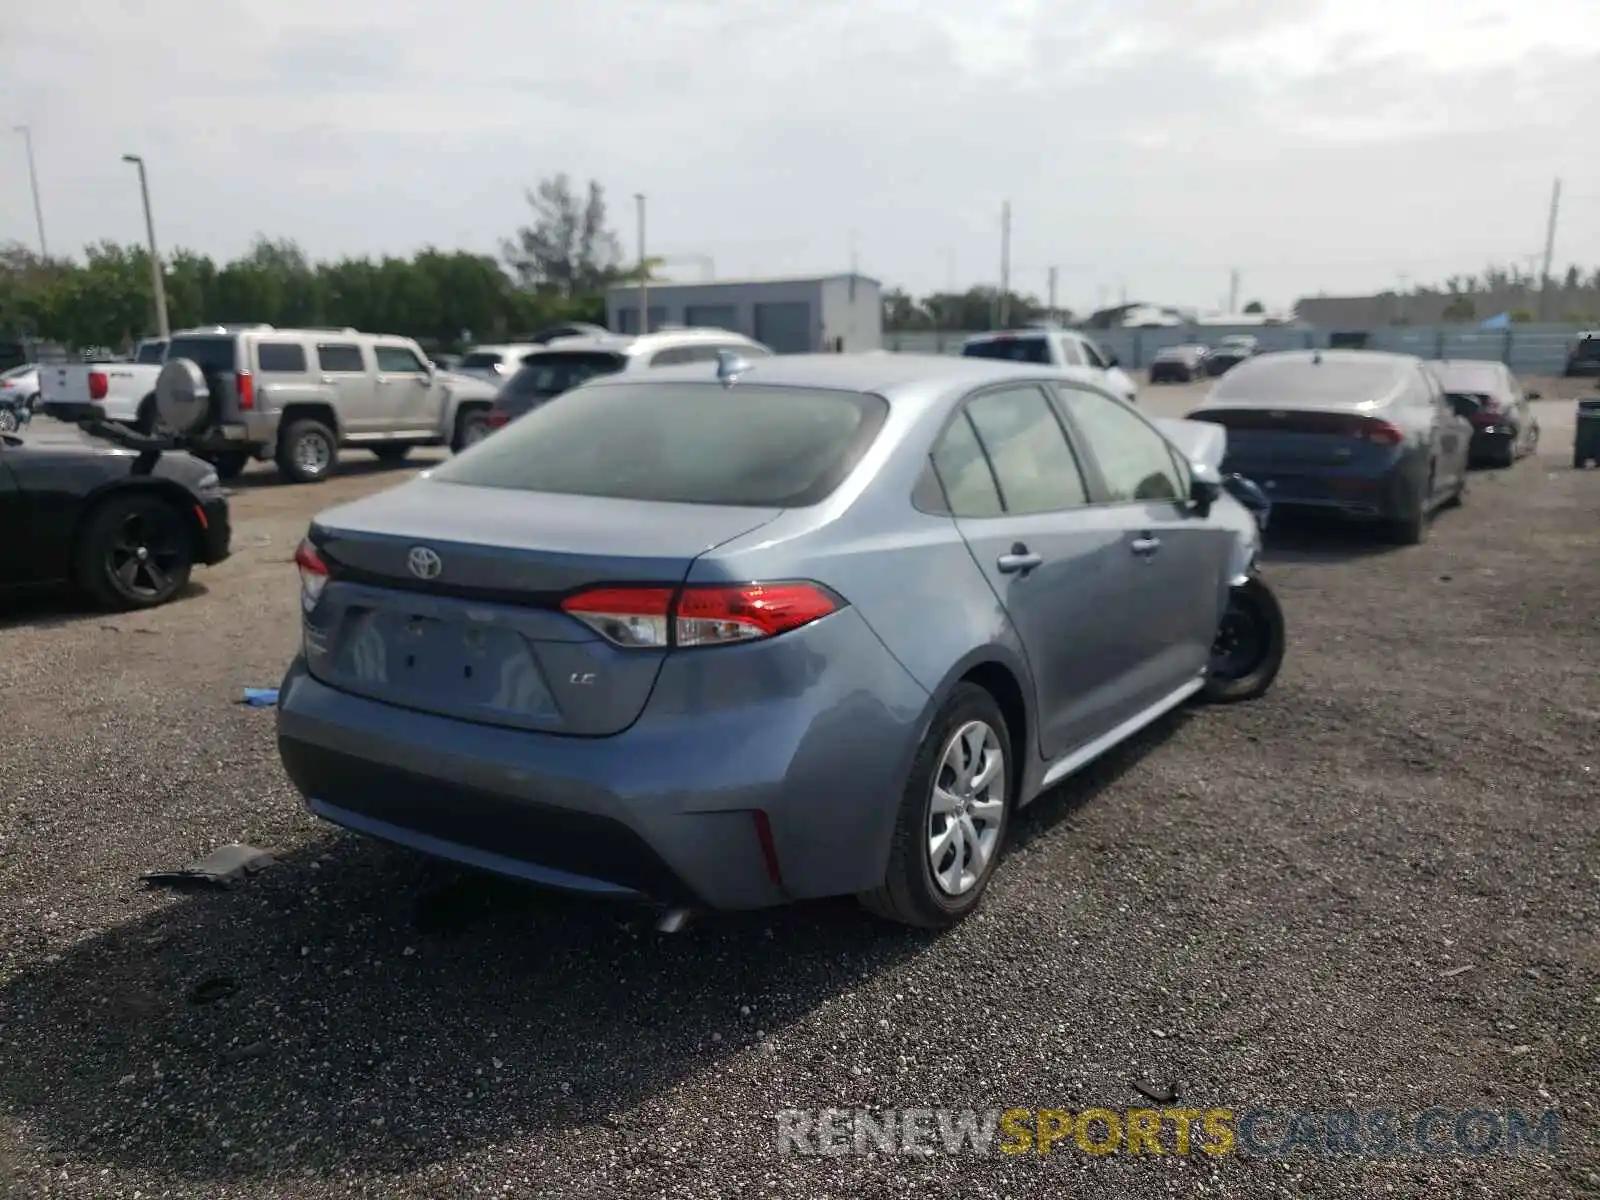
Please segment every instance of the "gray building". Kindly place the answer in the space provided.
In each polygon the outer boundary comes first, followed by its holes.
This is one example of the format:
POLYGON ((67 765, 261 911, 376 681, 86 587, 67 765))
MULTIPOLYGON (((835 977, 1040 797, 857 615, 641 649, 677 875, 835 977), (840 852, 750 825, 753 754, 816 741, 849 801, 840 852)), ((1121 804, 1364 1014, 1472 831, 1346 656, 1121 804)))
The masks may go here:
MULTIPOLYGON (((648 289, 649 327, 652 331, 670 325, 725 328, 753 338, 779 353, 858 352, 882 348, 881 283, 861 275, 843 274, 824 277, 652 284, 648 289)), ((639 333, 639 288, 632 284, 609 288, 606 299, 608 326, 617 333, 639 333)))

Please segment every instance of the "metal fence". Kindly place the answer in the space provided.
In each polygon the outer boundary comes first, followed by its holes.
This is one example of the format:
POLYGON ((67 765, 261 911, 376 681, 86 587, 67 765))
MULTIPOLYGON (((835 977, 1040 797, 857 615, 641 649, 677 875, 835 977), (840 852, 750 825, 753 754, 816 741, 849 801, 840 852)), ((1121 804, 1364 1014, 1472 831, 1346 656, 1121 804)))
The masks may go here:
MULTIPOLYGON (((1367 349, 1410 353, 1426 358, 1486 359, 1505 362, 1513 371, 1533 375, 1560 375, 1565 365, 1567 352, 1581 326, 1565 324, 1519 324, 1500 331, 1456 325, 1384 327, 1365 331, 1367 349)), ((1092 330, 1087 335, 1126 367, 1142 368, 1164 347, 1191 342, 1213 344, 1229 334, 1247 334, 1258 338, 1262 351, 1327 348, 1335 330, 1286 326, 1204 327, 1092 330)), ((884 348, 905 353, 959 353, 962 342, 974 332, 884 332, 884 348)))

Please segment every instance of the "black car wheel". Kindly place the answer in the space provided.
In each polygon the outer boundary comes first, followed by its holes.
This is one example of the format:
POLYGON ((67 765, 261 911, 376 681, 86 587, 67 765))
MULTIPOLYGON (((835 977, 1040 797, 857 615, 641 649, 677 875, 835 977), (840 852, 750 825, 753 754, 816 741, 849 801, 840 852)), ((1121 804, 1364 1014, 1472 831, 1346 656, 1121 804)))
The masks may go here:
POLYGON ((457 417, 455 434, 452 440, 452 453, 460 453, 488 437, 494 431, 489 422, 489 414, 487 408, 473 408, 462 411, 457 417))
POLYGON ((1389 529, 1391 540, 1400 545, 1417 545, 1426 540, 1429 522, 1429 509, 1434 493, 1435 475, 1430 471, 1425 488, 1415 499, 1412 508, 1402 516, 1390 522, 1389 529))
POLYGON ((333 433, 327 426, 316 420, 307 419, 294 421, 281 433, 276 460, 279 472, 288 480, 295 483, 312 483, 324 481, 332 472, 337 460, 337 442, 333 433))
POLYGON ((1286 628, 1282 609, 1273 591, 1255 574, 1232 589, 1213 645, 1202 699, 1215 703, 1230 703, 1257 699, 1269 689, 1281 667, 1286 648, 1286 628))
POLYGON ((230 481, 237 479, 243 472, 251 458, 250 453, 239 451, 224 451, 203 456, 216 468, 220 481, 230 481))
POLYGON ((1007 830, 1012 785, 1020 776, 1020 766, 1011 764, 1011 744, 1003 713, 990 693, 972 682, 959 683, 936 715, 919 750, 901 799, 883 885, 858 897, 866 908, 887 920, 937 930, 955 925, 977 907, 1000 858, 1007 830))
POLYGON ((120 495, 107 500, 90 514, 78 540, 75 561, 78 584, 103 608, 121 610, 147 608, 166 603, 187 585, 194 561, 195 543, 187 513, 163 497, 152 495, 120 495))

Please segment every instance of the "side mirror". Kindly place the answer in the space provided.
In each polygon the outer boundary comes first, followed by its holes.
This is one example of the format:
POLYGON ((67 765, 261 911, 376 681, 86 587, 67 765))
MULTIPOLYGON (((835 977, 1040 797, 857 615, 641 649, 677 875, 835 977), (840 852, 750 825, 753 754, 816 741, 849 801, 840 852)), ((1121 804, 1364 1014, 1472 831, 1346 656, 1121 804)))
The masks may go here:
POLYGON ((1106 360, 1108 368, 1117 368, 1121 365, 1118 357, 1114 355, 1108 355, 1106 360))
POLYGON ((1208 464, 1191 463, 1191 471, 1190 506, 1195 513, 1202 517, 1208 516, 1212 507, 1224 492, 1224 484, 1218 471, 1208 464))

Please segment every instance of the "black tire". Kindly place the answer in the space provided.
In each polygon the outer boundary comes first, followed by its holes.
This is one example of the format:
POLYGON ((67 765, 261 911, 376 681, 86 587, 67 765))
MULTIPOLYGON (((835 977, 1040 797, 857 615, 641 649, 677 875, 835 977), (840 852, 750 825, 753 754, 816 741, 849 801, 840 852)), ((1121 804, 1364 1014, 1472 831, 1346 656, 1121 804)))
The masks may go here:
POLYGON ((337 440, 332 430, 322 422, 314 419, 300 419, 292 422, 280 432, 276 456, 276 464, 279 472, 287 481, 295 483, 321 483, 332 474, 337 461, 337 440))
POLYGON ((1464 470, 1463 474, 1451 496, 1442 503, 1441 508, 1452 509, 1460 507, 1463 503, 1467 487, 1467 483, 1464 470))
POLYGON ((21 420, 19 414, 10 407, 0 408, 0 433, 15 433, 21 426, 21 420))
POLYGON ((1430 472, 1425 490, 1416 499, 1414 508, 1405 515, 1390 522, 1388 528, 1390 540, 1399 545, 1408 546, 1420 544, 1426 540, 1429 527, 1429 506, 1434 486, 1434 475, 1430 472))
POLYGON ((206 457, 216 469, 220 480, 225 482, 237 479, 243 472, 252 457, 248 452, 228 451, 211 454, 206 457))
POLYGON ((1517 444, 1518 439, 1515 435, 1505 440, 1503 451, 1496 457, 1496 465, 1503 469, 1514 467, 1518 461, 1517 444))
POLYGON ((488 420, 488 407, 478 406, 464 409, 458 413, 451 445, 452 453, 460 453, 491 432, 488 420))
POLYGON ((1276 594, 1254 573, 1245 582, 1230 589, 1228 606, 1220 623, 1201 699, 1209 703, 1233 703, 1258 699, 1270 688, 1281 668, 1286 646, 1286 623, 1276 594))
POLYGON ((404 461, 413 447, 407 443, 390 443, 373 446, 372 451, 378 460, 385 463, 399 463, 404 461))
POLYGON ((135 431, 146 436, 154 436, 161 425, 156 398, 153 393, 141 400, 133 427, 135 431))
POLYGON ((168 602, 187 585, 195 558, 194 532, 187 511, 162 496, 126 493, 109 497, 87 515, 75 546, 74 571, 77 584, 102 608, 125 611, 153 607, 168 602))
MULTIPOLYGON (((977 907, 1004 850, 1014 786, 1020 776, 1003 713, 990 693, 973 683, 960 683, 937 713, 917 754, 901 798, 883 884, 857 897, 868 910, 890 921, 927 929, 943 929, 955 925, 977 907), (994 833, 988 856, 973 882, 958 894, 952 894, 935 881, 928 839, 935 815, 933 811, 934 787, 946 770, 945 752, 958 731, 977 722, 987 727, 1001 755, 999 806, 993 823, 970 817, 970 823, 983 839, 994 833)), ((951 846, 950 862, 959 855, 964 863, 970 860, 964 847, 951 846)), ((996 798, 993 783, 979 793, 991 801, 996 798)))

